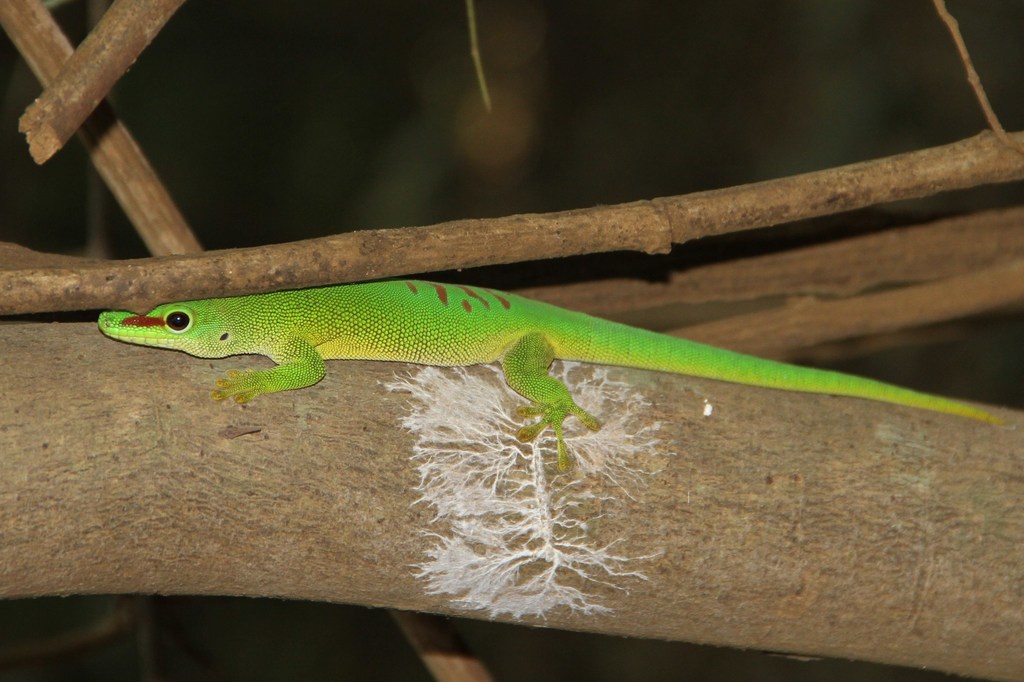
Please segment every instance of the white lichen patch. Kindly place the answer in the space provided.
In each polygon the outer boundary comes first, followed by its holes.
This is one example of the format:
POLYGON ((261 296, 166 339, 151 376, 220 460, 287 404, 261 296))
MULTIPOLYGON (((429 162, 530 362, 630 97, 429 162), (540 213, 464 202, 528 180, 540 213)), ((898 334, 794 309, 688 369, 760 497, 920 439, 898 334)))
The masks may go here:
POLYGON ((435 510, 426 561, 416 566, 417 576, 426 581, 428 593, 449 595, 456 608, 486 611, 489 615, 540 616, 560 605, 586 614, 611 611, 591 592, 599 584, 621 589, 645 577, 635 566, 655 554, 633 557, 617 552, 618 538, 601 538, 594 521, 625 511, 625 500, 637 494, 664 454, 658 455, 657 424, 646 424, 648 402, 629 385, 609 380, 605 369, 562 362, 554 374, 568 383, 578 403, 602 419, 602 430, 591 433, 572 418, 566 422, 567 441, 577 469, 560 475, 555 467, 556 444, 549 429, 533 443, 518 443, 514 433, 525 423, 514 414, 524 400, 506 387, 499 369, 482 373, 459 369, 426 367, 390 383, 389 390, 411 394, 410 409, 402 424, 416 436, 413 458, 420 476, 419 500, 435 510))

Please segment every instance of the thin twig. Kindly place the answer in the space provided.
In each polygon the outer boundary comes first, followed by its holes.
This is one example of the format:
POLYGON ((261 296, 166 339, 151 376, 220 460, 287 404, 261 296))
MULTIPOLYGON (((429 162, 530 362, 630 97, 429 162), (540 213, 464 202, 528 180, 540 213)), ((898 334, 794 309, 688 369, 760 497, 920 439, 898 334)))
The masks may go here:
POLYGON ((1024 144, 1008 135, 990 104, 985 90, 981 82, 960 31, 958 22, 946 7, 944 0, 932 0, 937 12, 949 31, 957 48, 961 60, 966 70, 967 79, 984 114, 989 126, 999 139, 1019 153, 1024 154, 1024 144))
POLYGON ((466 6, 471 56, 472 58, 480 91, 486 109, 489 113, 492 108, 489 90, 487 84, 479 46, 476 14, 475 9, 475 0, 466 0, 466 6))

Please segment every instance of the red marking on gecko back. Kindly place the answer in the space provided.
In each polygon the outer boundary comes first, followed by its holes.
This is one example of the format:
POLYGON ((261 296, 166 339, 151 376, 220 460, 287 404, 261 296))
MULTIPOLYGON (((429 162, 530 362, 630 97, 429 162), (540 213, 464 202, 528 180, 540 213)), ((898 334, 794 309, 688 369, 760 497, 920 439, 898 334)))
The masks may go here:
POLYGON ((495 297, 506 310, 510 308, 511 304, 508 300, 493 290, 487 289, 486 291, 495 297))
MULTIPOLYGON (((469 287, 464 286, 460 286, 460 289, 467 295, 480 301, 483 305, 485 309, 490 309, 490 305, 488 301, 479 295, 476 291, 469 287)), ((464 299, 463 305, 469 312, 469 302, 464 299)))
POLYGON ((418 293, 418 292, 417 288, 413 282, 409 281, 405 281, 404 283, 410 291, 414 294, 418 293))
POLYGON ((463 308, 467 312, 472 312, 472 307, 469 301, 465 299, 463 299, 461 303, 463 308))
POLYGON ((154 317, 138 315, 125 318, 121 322, 121 326, 140 327, 160 327, 164 326, 164 319, 160 317, 154 317))
POLYGON ((439 299, 442 305, 448 306, 448 293, 446 288, 443 284, 431 284, 435 289, 439 299))

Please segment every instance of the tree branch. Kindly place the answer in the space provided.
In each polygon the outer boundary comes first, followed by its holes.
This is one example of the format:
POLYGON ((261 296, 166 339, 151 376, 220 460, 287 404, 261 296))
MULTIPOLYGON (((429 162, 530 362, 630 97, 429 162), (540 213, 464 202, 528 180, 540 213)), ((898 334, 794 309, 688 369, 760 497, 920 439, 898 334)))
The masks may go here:
MULTIPOLYGON (((564 493, 584 504, 588 542, 615 543, 615 552, 638 557, 647 580, 633 580, 623 590, 594 582, 584 586, 614 612, 588 615, 557 608, 542 618, 498 616, 502 620, 555 627, 923 666, 968 675, 1010 679, 1024 675, 1024 640, 1017 594, 1024 541, 1024 479, 1018 470, 1024 432, 860 400, 782 393, 656 373, 614 370, 651 401, 643 419, 662 423, 661 444, 634 464, 644 469, 661 456, 665 468, 647 475, 647 487, 626 491, 583 473, 564 493), (704 398, 714 405, 713 417, 702 417, 704 398)), ((259 363, 251 358, 210 361, 111 343, 89 325, 4 325, 0 337, 8 361, 0 364, 0 468, 0 595, 10 597, 74 593, 242 594, 334 601, 464 615, 451 595, 431 594, 411 567, 424 561, 431 533, 442 533, 432 509, 419 504, 411 436, 399 426, 410 399, 380 386, 407 367, 388 363, 330 362, 327 380, 312 389, 263 397, 245 408, 210 402, 207 390, 218 373, 259 363)), ((570 477, 550 474, 553 493, 570 477)), ((1024 415, 1000 410, 1012 424, 1024 415)), ((605 405, 603 419, 619 408, 605 405)))
POLYGON ((778 356, 794 349, 832 341, 888 333, 1020 305, 1024 298, 1024 258, 945 280, 840 300, 796 299, 776 308, 676 330, 672 333, 698 341, 723 338, 727 347, 762 356, 778 356))
POLYGON ((897 200, 982 184, 1024 178, 1024 159, 987 133, 950 145, 797 176, 707 192, 604 207, 547 214, 531 214, 484 220, 463 220, 427 227, 364 231, 272 246, 208 252, 194 255, 111 262, 83 260, 68 268, 66 259, 55 267, 39 267, 38 254, 22 268, 12 248, 0 267, 0 314, 109 307, 144 309, 158 302, 296 288, 348 281, 612 251, 666 252, 676 243, 897 200))
MULTIPOLYGON (((152 253, 161 254, 198 252, 201 247, 154 170, 127 129, 117 118, 112 108, 106 101, 100 103, 82 125, 78 133, 96 169, 152 253)), ((46 86, 55 79, 64 63, 72 54, 72 47, 52 17, 39 0, 3 0, 0 4, 0 23, 41 83, 46 86)))
POLYGON ((116 0, 75 52, 65 61, 47 88, 24 113, 19 122, 19 131, 25 133, 33 159, 39 164, 44 163, 61 149, 87 118, 185 0, 116 0))
MULTIPOLYGON (((516 293, 571 309, 604 316, 677 304, 748 303, 755 300, 816 296, 827 298, 848 297, 883 287, 933 281, 968 274, 1024 258, 1024 207, 976 213, 848 237, 823 243, 709 263, 693 263, 692 259, 676 258, 654 262, 647 258, 639 268, 617 256, 610 266, 592 265, 584 268, 593 280, 532 286, 519 289, 516 293), (630 276, 637 269, 650 279, 630 276)), ((896 308, 888 313, 897 316, 902 312, 896 308)), ((847 222, 857 224, 855 216, 847 222)))

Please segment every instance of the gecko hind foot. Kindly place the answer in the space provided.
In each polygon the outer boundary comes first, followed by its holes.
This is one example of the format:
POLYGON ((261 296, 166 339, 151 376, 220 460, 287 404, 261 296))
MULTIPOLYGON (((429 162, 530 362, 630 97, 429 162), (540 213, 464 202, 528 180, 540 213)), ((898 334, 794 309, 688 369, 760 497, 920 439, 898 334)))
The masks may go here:
POLYGON ((567 405, 547 405, 535 403, 531 405, 520 406, 516 411, 519 416, 527 418, 539 417, 538 421, 520 428, 516 435, 517 439, 522 442, 529 442, 533 440, 546 428, 550 426, 554 432, 556 437, 558 454, 558 467, 560 471, 566 471, 572 468, 572 458, 563 436, 563 421, 570 414, 575 415, 590 431, 596 431, 600 429, 600 422, 595 418, 574 403, 567 405))

